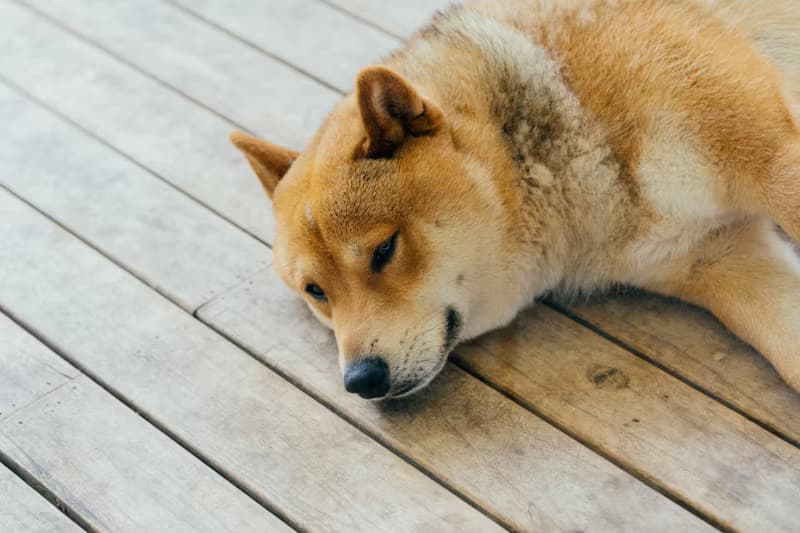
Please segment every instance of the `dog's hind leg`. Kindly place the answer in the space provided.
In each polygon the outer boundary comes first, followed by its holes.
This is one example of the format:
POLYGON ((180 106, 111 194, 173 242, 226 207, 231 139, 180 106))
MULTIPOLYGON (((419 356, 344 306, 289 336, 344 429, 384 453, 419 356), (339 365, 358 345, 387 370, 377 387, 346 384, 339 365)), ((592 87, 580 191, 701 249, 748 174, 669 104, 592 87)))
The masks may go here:
POLYGON ((641 285, 644 289, 679 298, 708 309, 732 331, 759 351, 769 360, 788 384, 800 393, 800 259, 789 242, 778 233, 768 217, 758 216, 738 222, 714 233, 691 253, 653 274, 655 279, 641 285))
POLYGON ((747 211, 769 215, 795 242, 800 244, 800 133, 795 133, 781 143, 774 143, 783 148, 775 149, 770 160, 755 177, 748 178, 746 173, 742 173, 731 189, 733 201, 728 205, 747 211))

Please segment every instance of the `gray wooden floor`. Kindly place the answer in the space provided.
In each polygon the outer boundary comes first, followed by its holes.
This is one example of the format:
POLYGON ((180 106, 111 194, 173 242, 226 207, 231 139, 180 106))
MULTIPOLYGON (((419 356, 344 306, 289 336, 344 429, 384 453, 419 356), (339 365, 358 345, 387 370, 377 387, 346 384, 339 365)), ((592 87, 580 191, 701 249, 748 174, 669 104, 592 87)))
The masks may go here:
POLYGON ((461 347, 434 386, 414 399, 384 405, 364 402, 343 392, 332 339, 279 282, 270 269, 271 213, 255 178, 226 139, 238 127, 299 149, 362 66, 380 58, 445 2, 355 0, 0 0, 0 489, 0 531, 282 531, 489 531, 502 528, 532 531, 798 531, 800 527, 800 397, 786 388, 766 362, 703 312, 643 295, 626 295, 565 309, 547 303, 521 317, 512 327, 461 347))

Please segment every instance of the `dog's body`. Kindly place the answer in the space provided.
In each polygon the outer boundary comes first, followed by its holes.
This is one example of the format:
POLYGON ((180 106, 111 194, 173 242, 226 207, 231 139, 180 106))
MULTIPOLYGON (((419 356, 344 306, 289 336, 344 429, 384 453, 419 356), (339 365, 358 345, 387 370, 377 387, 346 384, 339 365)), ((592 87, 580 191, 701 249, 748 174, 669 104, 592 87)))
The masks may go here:
POLYGON ((793 0, 479 0, 446 11, 380 66, 362 70, 354 93, 344 98, 301 155, 243 135, 234 136, 274 201, 277 229, 273 261, 288 285, 306 294, 313 312, 336 331, 347 388, 369 398, 407 394, 427 384, 441 368, 453 344, 504 325, 538 296, 550 291, 573 294, 625 283, 707 307, 735 332, 762 352, 792 386, 800 391, 800 263, 790 244, 773 228, 776 221, 794 240, 800 240, 800 14, 793 0))

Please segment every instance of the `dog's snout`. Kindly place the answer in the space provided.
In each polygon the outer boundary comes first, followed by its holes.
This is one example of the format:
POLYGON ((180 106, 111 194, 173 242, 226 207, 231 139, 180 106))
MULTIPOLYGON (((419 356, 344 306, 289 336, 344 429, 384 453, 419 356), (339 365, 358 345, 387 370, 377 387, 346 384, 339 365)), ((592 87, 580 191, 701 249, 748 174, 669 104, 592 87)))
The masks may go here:
POLYGON ((386 395, 390 389, 389 368, 386 362, 378 356, 368 356, 362 357, 350 363, 346 368, 344 374, 344 384, 347 391, 352 393, 356 393, 364 399, 378 398, 386 395))

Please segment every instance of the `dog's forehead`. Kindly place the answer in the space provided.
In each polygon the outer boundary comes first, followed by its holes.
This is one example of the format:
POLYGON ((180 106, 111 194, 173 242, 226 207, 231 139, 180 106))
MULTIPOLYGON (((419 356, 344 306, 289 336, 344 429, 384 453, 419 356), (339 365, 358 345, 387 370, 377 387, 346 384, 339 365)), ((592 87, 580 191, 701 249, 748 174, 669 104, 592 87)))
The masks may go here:
POLYGON ((365 177, 343 176, 331 173, 323 176, 306 176, 305 185, 295 184, 292 191, 288 187, 275 197, 276 236, 274 250, 280 264, 288 266, 294 264, 293 271, 308 263, 346 263, 356 262, 374 245, 373 241, 381 237, 402 219, 403 213, 398 209, 397 194, 384 187, 374 187, 367 183, 357 183, 365 177))

